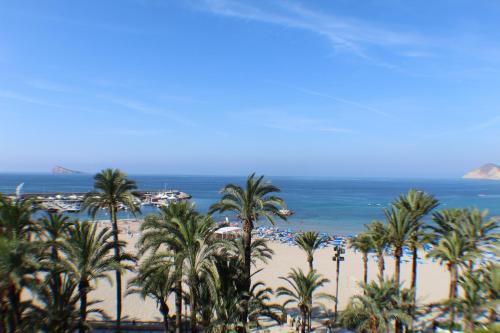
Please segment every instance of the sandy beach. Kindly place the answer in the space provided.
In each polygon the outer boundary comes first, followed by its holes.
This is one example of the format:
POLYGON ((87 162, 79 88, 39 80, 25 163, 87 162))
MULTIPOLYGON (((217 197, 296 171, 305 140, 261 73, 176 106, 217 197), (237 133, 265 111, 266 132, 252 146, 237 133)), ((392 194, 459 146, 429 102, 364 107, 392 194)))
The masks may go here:
MULTIPOLYGON (((297 246, 292 246, 276 242, 269 242, 269 245, 275 252, 271 261, 258 267, 263 269, 254 279, 262 281, 268 286, 274 289, 286 283, 278 277, 287 275, 291 268, 302 268, 305 272, 308 268, 305 255, 297 246)), ((422 303, 437 301, 446 297, 448 292, 449 278, 448 273, 445 267, 433 262, 429 259, 422 258, 424 262, 419 265, 418 278, 418 300, 422 303)), ((344 308, 351 296, 359 292, 358 284, 362 280, 363 272, 362 257, 360 253, 356 253, 346 248, 345 261, 341 265, 339 291, 339 309, 344 308)), ((160 320, 160 315, 155 302, 149 299, 144 300, 136 295, 129 295, 124 298, 123 314, 126 320, 139 320, 143 321, 160 320)), ((333 248, 329 247, 316 251, 314 265, 319 272, 331 281, 320 291, 335 294, 335 264, 332 260, 333 248)), ((108 315, 113 316, 115 312, 115 291, 113 287, 103 280, 91 294, 91 298, 95 300, 102 300, 100 306, 108 315)), ((135 247, 140 235, 139 230, 140 222, 121 222, 121 239, 127 241, 127 250, 135 253, 135 247)), ((411 264, 406 257, 402 265, 402 281, 407 285, 410 279, 411 264)), ((369 261, 369 280, 376 279, 378 271, 376 261, 371 257, 369 261)), ((392 276, 394 269, 394 260, 390 257, 386 257, 386 276, 392 276)), ((320 301, 332 310, 333 302, 320 301)), ((132 278, 132 273, 126 273, 124 281, 132 278)), ((170 301, 171 313, 174 313, 173 297, 170 301)), ((102 226, 110 224, 106 222, 98 222, 102 226)), ((288 329, 284 327, 275 329, 288 329)), ((273 300, 279 302, 279 298, 273 300)))

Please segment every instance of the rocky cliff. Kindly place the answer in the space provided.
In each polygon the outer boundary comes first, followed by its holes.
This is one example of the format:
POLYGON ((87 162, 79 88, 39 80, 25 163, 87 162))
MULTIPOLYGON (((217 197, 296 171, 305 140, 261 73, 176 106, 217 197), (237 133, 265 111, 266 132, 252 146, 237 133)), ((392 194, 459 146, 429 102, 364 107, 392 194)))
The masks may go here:
POLYGON ((83 174, 83 172, 69 169, 65 168, 61 166, 54 166, 56 167, 52 168, 52 173, 55 174, 83 174))
POLYGON ((481 166, 480 168, 474 169, 470 171, 463 176, 464 179, 483 179, 496 180, 500 180, 500 166, 491 163, 481 166))

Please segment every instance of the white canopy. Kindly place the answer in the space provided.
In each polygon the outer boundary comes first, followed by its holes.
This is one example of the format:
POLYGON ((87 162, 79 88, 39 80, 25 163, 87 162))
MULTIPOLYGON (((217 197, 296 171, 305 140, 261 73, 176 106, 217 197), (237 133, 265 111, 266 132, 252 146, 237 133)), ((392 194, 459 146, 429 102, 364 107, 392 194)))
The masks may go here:
POLYGON ((225 235, 223 234, 234 233, 240 232, 243 230, 239 227, 223 227, 215 231, 215 233, 225 235))

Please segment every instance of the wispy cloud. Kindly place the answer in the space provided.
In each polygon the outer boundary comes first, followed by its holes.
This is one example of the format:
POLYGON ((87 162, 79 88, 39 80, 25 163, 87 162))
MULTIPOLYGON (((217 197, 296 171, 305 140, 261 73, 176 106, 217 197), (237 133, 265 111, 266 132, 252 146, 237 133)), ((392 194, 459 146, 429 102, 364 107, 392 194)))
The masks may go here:
POLYGON ((133 100, 115 97, 105 96, 98 96, 112 103, 134 111, 139 112, 146 115, 159 116, 166 117, 177 123, 189 126, 194 127, 198 126, 198 124, 192 120, 182 116, 177 112, 156 107, 146 105, 141 102, 133 100))
POLYGON ((258 124, 267 128, 293 132, 312 132, 335 133, 358 133, 355 130, 335 125, 331 120, 326 118, 306 116, 284 112, 280 110, 266 110, 262 109, 245 112, 239 112, 236 116, 248 122, 248 119, 258 119, 258 124))
POLYGON ((49 102, 28 96, 21 94, 8 90, 0 90, 0 98, 15 100, 21 102, 31 104, 56 108, 65 109, 66 107, 62 105, 54 103, 49 102))
POLYGON ((496 125, 500 123, 500 116, 496 116, 494 117, 489 119, 485 121, 480 123, 473 126, 468 129, 470 131, 475 131, 485 129, 496 125))
POLYGON ((161 135, 166 133, 166 131, 165 130, 157 129, 132 129, 120 128, 117 128, 113 129, 108 129, 100 133, 107 134, 112 134, 120 136, 128 136, 141 137, 156 136, 161 135))
POLYGON ((293 87, 297 90, 309 95, 321 97, 332 100, 361 109, 372 113, 387 117, 390 115, 383 111, 373 107, 357 102, 342 98, 323 93, 308 89, 293 87))
POLYGON ((225 0, 206 0, 193 4, 196 8, 218 15, 268 23, 309 31, 327 39, 338 49, 349 51, 367 59, 372 59, 365 50, 370 47, 386 47, 393 46, 414 48, 425 43, 424 37, 414 33, 397 31, 374 25, 362 20, 346 17, 342 17, 313 10, 295 2, 282 1, 249 2, 225 0))
POLYGON ((44 14, 36 13, 28 11, 17 11, 11 10, 9 14, 14 15, 22 16, 34 20, 38 20, 52 22, 69 25, 76 26, 84 28, 89 29, 118 33, 141 34, 148 33, 146 34, 156 33, 151 30, 146 30, 128 25, 117 24, 108 22, 101 22, 93 20, 83 20, 75 18, 44 14))
POLYGON ((47 91, 56 92, 66 93, 69 92, 75 92, 79 90, 74 87, 71 87, 71 86, 59 83, 58 83, 43 79, 28 79, 24 82, 28 85, 34 88, 47 91))

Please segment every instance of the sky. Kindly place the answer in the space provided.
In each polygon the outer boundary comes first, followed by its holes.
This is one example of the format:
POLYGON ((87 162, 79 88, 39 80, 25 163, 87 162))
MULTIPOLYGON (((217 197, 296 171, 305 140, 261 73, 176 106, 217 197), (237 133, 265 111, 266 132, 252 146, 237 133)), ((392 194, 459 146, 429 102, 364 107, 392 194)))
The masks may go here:
POLYGON ((0 172, 48 172, 55 165, 92 173, 106 167, 117 167, 129 173, 168 174, 244 175, 254 171, 268 175, 356 177, 459 177, 469 170, 488 162, 500 163, 500 1, 416 1, 400 0, 332 1, 158 0, 16 1, 0 0, 0 172))

